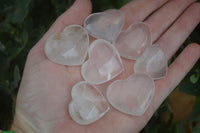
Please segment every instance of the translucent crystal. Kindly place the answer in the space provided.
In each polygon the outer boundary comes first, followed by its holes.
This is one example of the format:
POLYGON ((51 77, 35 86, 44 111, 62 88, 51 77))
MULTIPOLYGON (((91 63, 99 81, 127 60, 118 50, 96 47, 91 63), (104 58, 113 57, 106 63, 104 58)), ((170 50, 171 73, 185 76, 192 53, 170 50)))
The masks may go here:
POLYGON ((124 16, 122 12, 118 10, 114 9, 110 9, 100 13, 96 13, 89 15, 86 19, 84 23, 85 28, 87 29, 89 34, 94 37, 99 39, 103 39, 111 42, 115 41, 115 40, 120 32, 123 26, 124 22, 124 16))
POLYGON ((118 80, 114 81, 108 88, 107 91, 107 98, 111 105, 118 110, 127 114, 138 116, 142 115, 146 110, 150 104, 152 100, 154 93, 155 87, 154 82, 151 77, 146 74, 140 73, 142 74, 132 74, 128 79, 124 80, 118 80))
POLYGON ((112 45, 107 41, 100 39, 96 40, 91 44, 91 45, 89 49, 89 58, 82 66, 82 74, 83 78, 91 84, 101 84, 106 82, 112 79, 118 75, 123 71, 123 65, 120 57, 115 47, 112 45))
POLYGON ((161 48, 161 45, 151 45, 145 50, 142 56, 137 59, 134 65, 134 71, 137 73, 146 73, 150 75, 153 79, 157 79, 164 78, 166 76, 167 72, 168 65, 167 60, 167 58, 164 50, 162 46, 161 48))
POLYGON ((147 46, 151 45, 151 31, 149 27, 144 23, 140 22, 136 22, 129 26, 127 30, 126 31, 122 31, 117 38, 114 44, 118 50, 121 56, 125 58, 135 60, 142 55, 147 46))
POLYGON ((72 97, 72 100, 70 104, 69 105, 69 111, 70 115, 74 121, 75 121, 79 124, 83 125, 87 125, 94 122, 102 117, 109 109, 109 107, 104 97, 100 91, 95 87, 91 85, 84 81, 77 83, 72 89, 71 93, 72 97))
POLYGON ((64 29, 62 33, 57 33, 53 34, 47 39, 45 47, 45 52, 47 57, 52 61, 59 64, 66 65, 81 65, 84 61, 86 57, 88 48, 89 46, 89 39, 87 31, 82 27, 79 25, 70 25, 64 29))

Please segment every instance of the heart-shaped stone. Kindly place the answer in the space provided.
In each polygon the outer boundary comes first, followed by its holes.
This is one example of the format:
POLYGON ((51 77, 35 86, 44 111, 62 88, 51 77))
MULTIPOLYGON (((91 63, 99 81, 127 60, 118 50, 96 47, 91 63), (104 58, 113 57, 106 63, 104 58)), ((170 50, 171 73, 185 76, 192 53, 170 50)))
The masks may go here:
POLYGON ((158 79, 163 78, 165 77, 167 73, 168 65, 166 54, 164 48, 160 45, 155 44, 148 47, 147 48, 144 52, 142 56, 137 59, 134 65, 134 71, 137 73, 146 73, 150 75, 153 79, 158 79))
POLYGON ((82 69, 81 72, 84 79, 91 84, 101 84, 106 82, 112 79, 118 75, 124 70, 122 62, 118 52, 116 48, 107 41, 100 39, 96 40, 91 44, 91 45, 89 49, 89 59, 82 65, 82 69))
POLYGON ((127 30, 126 31, 122 31, 117 38, 114 44, 118 50, 121 56, 128 59, 135 60, 142 55, 142 54, 146 48, 148 46, 152 44, 151 35, 151 30, 148 25, 142 22, 136 22, 129 26, 127 30))
POLYGON ((94 37, 99 39, 103 39, 111 42, 115 41, 115 40, 119 34, 123 26, 124 22, 124 16, 122 12, 118 10, 114 9, 110 9, 100 13, 96 13, 89 15, 86 19, 84 23, 85 28, 87 29, 89 34, 94 37))
POLYGON ((89 39, 87 31, 82 27, 79 25, 70 25, 64 29, 62 33, 56 33, 51 35, 47 40, 45 46, 45 52, 47 57, 52 61, 59 64, 66 65, 81 65, 84 61, 86 57, 88 48, 89 46, 89 39))
POLYGON ((146 74, 142 73, 138 74, 132 74, 128 79, 124 80, 118 80, 114 81, 111 85, 110 84, 107 90, 107 98, 111 105, 118 110, 124 113, 132 115, 139 116, 143 114, 146 110, 150 104, 152 100, 154 93, 155 87, 154 82, 152 78, 146 74))
POLYGON ((94 122, 99 119, 110 109, 106 100, 102 94, 96 87, 89 84, 85 81, 83 81, 78 83, 73 87, 71 92, 72 100, 69 105, 69 113, 73 120, 82 125, 87 125, 94 122))

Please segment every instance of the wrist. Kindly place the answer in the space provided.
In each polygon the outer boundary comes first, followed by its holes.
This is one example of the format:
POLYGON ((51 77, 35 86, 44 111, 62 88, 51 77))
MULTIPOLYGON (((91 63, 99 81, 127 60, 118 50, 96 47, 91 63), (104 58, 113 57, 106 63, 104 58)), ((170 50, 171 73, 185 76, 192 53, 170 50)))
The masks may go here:
POLYGON ((31 133, 36 133, 36 131, 32 124, 31 124, 29 119, 26 119, 28 118, 24 116, 20 111, 16 110, 15 116, 13 122, 12 126, 11 127, 11 131, 13 131, 19 133, 28 133, 26 132, 31 133))

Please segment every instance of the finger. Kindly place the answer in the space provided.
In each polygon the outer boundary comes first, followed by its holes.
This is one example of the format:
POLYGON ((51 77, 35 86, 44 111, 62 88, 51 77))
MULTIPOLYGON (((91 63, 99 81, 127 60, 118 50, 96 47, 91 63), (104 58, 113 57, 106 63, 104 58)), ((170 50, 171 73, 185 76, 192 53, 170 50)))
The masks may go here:
POLYGON ((151 15, 145 22, 149 25, 152 30, 152 40, 153 42, 168 28, 181 13, 193 2, 196 0, 172 0, 168 2, 164 5, 164 6, 151 15))
POLYGON ((171 92, 180 82, 198 60, 200 57, 200 45, 194 43, 187 46, 183 51, 177 58, 169 67, 169 70, 166 78, 159 80, 155 82, 156 87, 155 94, 153 102, 152 100, 154 111, 158 108, 158 107, 171 92))
POLYGON ((124 29, 125 29, 131 24, 135 21, 142 21, 150 14, 155 10, 161 6, 169 0, 132 0, 132 1, 125 5, 120 9, 124 14, 125 16, 125 20, 124 29))
POLYGON ((56 33, 60 32, 68 25, 73 24, 77 24, 82 25, 83 22, 86 17, 90 14, 92 9, 92 5, 90 1, 91 0, 76 0, 72 6, 66 11, 61 15, 60 15, 51 27, 45 34, 39 42, 32 48, 31 53, 31 54, 35 54, 33 53, 37 52, 37 55, 40 54, 41 56, 45 57, 44 54, 44 45, 46 40, 48 36, 54 33, 56 33), (40 52, 38 54, 38 49, 39 51, 40 52))
POLYGON ((191 5, 178 19, 163 35, 156 43, 157 44, 163 45, 166 51, 168 59, 170 59, 173 55, 186 39, 194 29, 196 27, 200 20, 200 5, 199 3, 195 3, 191 5))

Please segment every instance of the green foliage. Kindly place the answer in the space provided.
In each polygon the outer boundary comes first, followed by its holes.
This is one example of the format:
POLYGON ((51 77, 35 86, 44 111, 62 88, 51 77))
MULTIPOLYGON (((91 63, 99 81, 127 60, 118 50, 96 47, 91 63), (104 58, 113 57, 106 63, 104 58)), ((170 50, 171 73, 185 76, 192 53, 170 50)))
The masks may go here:
POLYGON ((70 5, 75 1, 73 0, 67 0, 69 1, 63 0, 51 0, 52 4, 54 5, 56 14, 57 16, 64 12, 66 9, 70 7, 70 5))
POLYGON ((4 131, 1 133, 14 133, 16 132, 8 131, 4 131))
POLYGON ((28 10, 30 2, 32 1, 30 0, 16 0, 13 7, 12 7, 13 9, 12 10, 8 15, 8 19, 13 23, 22 23, 28 13, 29 10, 28 10))
POLYGON ((200 133, 200 123, 197 124, 197 125, 191 128, 192 133, 200 133))
POLYGON ((194 67, 187 75, 179 85, 180 90, 186 93, 197 96, 200 96, 200 77, 199 79, 200 75, 200 60, 199 60, 194 67))
POLYGON ((20 80, 20 71, 18 66, 16 65, 14 69, 14 73, 13 76, 14 78, 11 84, 11 88, 14 89, 18 87, 18 84, 20 80))
MULTIPOLYGON (((12 121, 14 108, 13 107, 15 99, 18 89, 21 78, 22 72, 24 68, 26 57, 30 49, 42 36, 61 13, 71 6, 74 0, 51 0, 47 1, 39 0, 0 0, 0 74, 0 129, 8 129, 12 121)), ((177 88, 186 93, 193 95, 198 96, 194 107, 192 112, 190 116, 183 121, 176 123, 172 123, 173 113, 167 100, 161 105, 147 125, 140 133, 184 133, 184 125, 190 122, 190 129, 192 133, 199 133, 200 128, 200 124, 199 119, 197 119, 200 114, 200 61, 195 66, 187 75, 179 85, 177 88), (160 121, 160 114, 167 111, 170 115, 170 119, 167 121, 160 121)), ((102 11, 109 8, 119 8, 131 0, 92 0, 93 6, 93 12, 102 11)), ((174 60, 187 45, 187 44, 192 42, 196 42, 200 43, 200 25, 194 31, 188 38, 183 45, 172 59, 170 63, 174 60)))
POLYGON ((194 105, 193 110, 190 116, 190 118, 196 119, 200 114, 200 97, 197 97, 196 101, 194 105))
POLYGON ((92 0, 93 6, 93 12, 104 11, 104 10, 114 8, 118 9, 123 5, 124 5, 130 1, 131 0, 92 0))
POLYGON ((197 83, 199 79, 199 75, 195 74, 194 74, 190 76, 190 82, 194 84, 196 84, 197 83))

